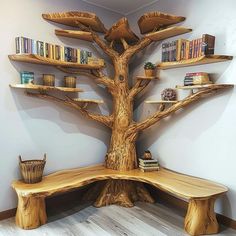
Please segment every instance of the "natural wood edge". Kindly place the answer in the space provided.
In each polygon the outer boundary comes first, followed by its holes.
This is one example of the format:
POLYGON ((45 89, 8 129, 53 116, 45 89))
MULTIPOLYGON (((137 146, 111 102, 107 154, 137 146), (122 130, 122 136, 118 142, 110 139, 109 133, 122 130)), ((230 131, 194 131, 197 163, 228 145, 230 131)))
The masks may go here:
POLYGON ((112 41, 119 41, 123 38, 128 42, 132 42, 130 43, 137 42, 139 39, 139 37, 131 30, 129 26, 128 19, 125 17, 123 17, 114 24, 112 26, 107 32, 104 37, 107 41, 111 42, 112 41))
POLYGON ((89 69, 91 70, 94 69, 94 70, 103 68, 105 66, 97 65, 82 64, 71 62, 67 62, 56 60, 51 59, 47 58, 34 54, 13 54, 15 55, 10 55, 8 56, 10 60, 15 61, 23 62, 28 63, 45 65, 54 66, 59 66, 67 68, 89 69))
POLYGON ((170 62, 163 62, 157 65, 157 68, 161 70, 165 70, 168 69, 185 67, 197 65, 209 64, 214 63, 228 61, 233 59, 233 57, 232 56, 220 55, 206 55, 200 57, 186 60, 170 62))
POLYGON ((205 89, 210 88, 215 89, 213 88, 218 88, 219 86, 223 88, 223 87, 228 88, 232 88, 235 86, 232 84, 207 84, 203 85, 198 85, 188 86, 184 86, 176 85, 176 89, 188 90, 199 89, 205 89))
POLYGON ((92 28, 93 30, 101 33, 105 33, 107 30, 104 25, 96 14, 88 12, 70 11, 68 12, 48 13, 42 14, 42 18, 46 20, 58 23, 65 25, 74 26, 72 27, 77 27, 80 25, 77 23, 83 24, 88 27, 92 28))
POLYGON ((139 80, 158 80, 159 78, 155 76, 148 77, 146 76, 137 76, 136 78, 139 80))
POLYGON ((145 37, 151 39, 153 41, 158 41, 162 40, 176 36, 191 32, 192 30, 193 29, 177 26, 173 26, 175 27, 171 27, 154 32, 149 33, 145 35, 145 37))
POLYGON ((76 101, 74 102, 83 103, 89 103, 98 104, 102 104, 105 102, 103 100, 91 99, 83 99, 77 98, 72 100, 76 101))
POLYGON ((11 88, 22 89, 36 90, 41 91, 49 91, 51 90, 65 92, 83 92, 83 90, 79 88, 60 87, 46 86, 42 85, 26 84, 11 84, 9 85, 11 88))
POLYGON ((88 42, 93 42, 93 38, 91 32, 80 31, 76 30, 69 30, 57 29, 56 28, 55 33, 57 36, 61 36, 71 38, 75 38, 81 40, 90 41, 88 42))
POLYGON ((150 104, 174 104, 178 102, 179 101, 166 101, 162 100, 158 101, 152 100, 148 100, 146 101, 145 102, 145 103, 150 104))
POLYGON ((170 14, 165 13, 156 11, 152 12, 150 12, 146 13, 139 18, 138 23, 141 34, 149 33, 150 32, 154 30, 155 28, 158 29, 161 27, 171 25, 184 21, 186 18, 182 16, 177 16, 170 14), (146 24, 145 23, 146 20, 153 21, 156 19, 154 18, 161 18, 164 22, 156 26, 152 25, 155 27, 150 28, 150 26, 146 24), (145 27, 143 25, 144 23, 145 27))

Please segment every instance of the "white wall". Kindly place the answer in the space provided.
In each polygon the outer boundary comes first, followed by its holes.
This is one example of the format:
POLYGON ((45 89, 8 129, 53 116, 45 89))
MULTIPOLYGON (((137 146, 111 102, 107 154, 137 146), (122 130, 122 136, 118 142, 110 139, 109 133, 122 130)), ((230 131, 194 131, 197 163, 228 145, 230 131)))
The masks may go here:
MULTIPOLYGON (((198 102, 147 130, 141 136, 138 143, 140 156, 145 149, 150 149, 154 157, 158 158, 163 166, 184 173, 212 180, 223 184, 229 187, 228 195, 220 199, 215 210, 229 217, 236 219, 236 173, 235 169, 236 163, 236 147, 235 143, 236 135, 236 128, 235 124, 236 116, 236 94, 234 89, 228 91, 198 102)), ((182 25, 193 28, 193 32, 182 36, 183 38, 190 39, 201 37, 202 34, 207 33, 212 34, 216 36, 216 47, 215 54, 236 55, 236 17, 235 13, 236 5, 236 0, 228 0, 224 1, 216 0, 161 0, 156 3, 129 16, 130 25, 138 32, 137 21, 142 14, 149 11, 157 10, 187 17, 187 19, 182 25)), ((186 72, 204 71, 212 74, 216 83, 235 83, 236 73, 236 60, 229 62, 162 71, 160 75, 161 80, 157 82, 153 82, 148 91, 142 95, 137 103, 138 108, 135 113, 138 119, 143 119, 156 110, 157 105, 149 105, 142 103, 145 99, 160 99, 160 92, 165 88, 170 87, 174 88, 176 85, 183 84, 183 79, 186 72)), ((150 47, 133 60, 132 66, 133 70, 132 72, 133 76, 142 73, 142 66, 145 61, 159 62, 161 53, 160 44, 150 47)), ((179 91, 180 98, 187 94, 182 91, 179 91)))
MULTIPOLYGON (((23 70, 30 70, 36 73, 37 78, 40 78, 42 73, 55 73, 58 79, 56 83, 62 83, 64 74, 58 72, 55 68, 51 67, 9 62, 7 55, 15 53, 15 45, 14 41, 16 36, 24 36, 48 42, 88 48, 88 44, 73 39, 59 38, 54 35, 54 28, 64 26, 49 23, 42 19, 41 13, 75 10, 94 12, 100 17, 108 28, 120 17, 118 14, 111 13, 103 9, 89 5, 77 0, 42 0, 38 1, 30 0, 1 0, 0 5, 0 26, 1 30, 0 45, 0 72, 1 76, 0 83, 0 148, 1 152, 0 165, 0 211, 16 207, 16 194, 10 187, 12 180, 19 178, 18 161, 18 155, 21 154, 24 159, 41 158, 46 151, 48 158, 45 170, 45 174, 64 168, 72 168, 100 162, 103 160, 109 141, 109 131, 101 125, 83 118, 79 113, 70 109, 54 103, 27 97, 24 94, 22 90, 9 89, 9 83, 19 83, 19 72, 23 70)), ((85 98, 104 98, 111 105, 111 98, 107 96, 105 90, 96 86, 91 79, 80 77, 77 85, 87 91, 80 95, 85 98)), ((107 105, 101 105, 99 108, 93 107, 94 112, 99 112, 100 109, 105 115, 108 111, 107 105)), ((94 46, 89 48, 96 53, 94 46)))

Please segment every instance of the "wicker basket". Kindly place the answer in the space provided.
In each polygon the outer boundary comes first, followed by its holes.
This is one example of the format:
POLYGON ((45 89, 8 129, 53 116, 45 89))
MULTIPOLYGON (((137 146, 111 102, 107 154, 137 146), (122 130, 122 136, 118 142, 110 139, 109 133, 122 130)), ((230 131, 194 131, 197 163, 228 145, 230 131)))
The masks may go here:
POLYGON ((20 155, 19 158, 19 164, 22 177, 24 182, 29 184, 36 183, 40 182, 42 179, 44 167, 46 163, 46 154, 44 154, 44 159, 42 160, 30 160, 22 161, 22 159, 20 155))

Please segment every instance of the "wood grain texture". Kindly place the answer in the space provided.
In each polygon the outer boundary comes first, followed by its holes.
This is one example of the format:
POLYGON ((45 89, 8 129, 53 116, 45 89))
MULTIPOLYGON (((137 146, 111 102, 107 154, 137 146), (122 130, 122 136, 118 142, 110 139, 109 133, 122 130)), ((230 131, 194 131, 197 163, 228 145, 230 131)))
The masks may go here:
POLYGON ((103 68, 103 66, 97 65, 81 64, 77 63, 60 61, 47 58, 33 54, 16 54, 14 55, 10 55, 8 56, 10 60, 15 61, 30 63, 37 64, 53 66, 58 66, 66 68, 70 68, 87 69, 94 70, 103 68))
POLYGON ((148 76, 137 76, 137 78, 136 76, 137 80, 158 80, 158 77, 154 76, 146 77, 148 76))
POLYGON ((189 202, 187 214, 185 218, 184 229, 191 235, 197 235, 214 234, 218 233, 219 227, 214 210, 214 208, 215 198, 211 198, 209 199, 201 200, 191 199, 189 202))
MULTIPOLYGON (((213 88, 219 85, 222 85, 220 84, 203 84, 205 85, 200 85, 184 86, 178 85, 177 84, 176 89, 191 90, 196 89, 200 89, 213 88)), ((223 84, 222 84, 223 86, 225 85, 223 84)))
POLYGON ((222 62, 230 60, 234 59, 233 58, 232 56, 218 55, 205 55, 207 56, 203 56, 196 58, 186 60, 171 62, 163 62, 157 65, 157 68, 163 70, 175 68, 178 68, 192 66, 198 65, 209 64, 213 63, 222 62))
POLYGON ((61 36, 70 38, 74 38, 87 41, 90 42, 94 41, 93 40, 91 32, 80 31, 76 30, 69 30, 57 29, 56 28, 55 33, 57 36, 61 36))
POLYGON ((75 98, 77 99, 72 99, 75 101, 79 103, 85 103, 98 104, 102 104, 105 102, 103 100, 93 99, 89 99, 75 98))
POLYGON ((68 92, 83 92, 83 90, 79 88, 60 87, 46 86, 42 85, 26 84, 10 84, 9 86, 12 88, 22 89, 35 90, 43 92, 49 91, 53 91, 68 92))
POLYGON ((168 27, 170 28, 163 29, 153 32, 146 34, 145 37, 150 39, 154 41, 158 41, 173 37, 179 35, 191 32, 192 30, 193 29, 178 26, 174 26, 172 27, 168 27))
POLYGON ((146 13, 139 18, 138 23, 140 30, 141 33, 143 34, 148 33, 152 31, 157 30, 163 27, 178 23, 185 20, 185 17, 172 15, 170 14, 154 11, 155 12, 150 12, 146 13))
POLYGON ((110 42, 113 41, 119 41, 123 38, 125 40, 129 43, 133 43, 138 41, 139 39, 137 35, 130 29, 129 24, 127 18, 123 17, 117 22, 113 25, 112 26, 107 32, 105 36, 105 39, 110 42))
POLYGON ((42 17, 46 20, 52 21, 58 23, 65 25, 76 27, 80 26, 79 25, 78 23, 79 23, 86 26, 91 28, 93 30, 99 32, 104 33, 107 31, 104 25, 101 21, 96 15, 96 14, 88 12, 71 11, 69 12, 54 13, 42 14, 42 17))
POLYGON ((84 186, 96 181, 113 179, 120 180, 131 180, 150 184, 166 192, 174 194, 176 196, 186 199, 204 199, 226 193, 228 189, 224 186, 210 181, 198 178, 177 173, 163 168, 159 171, 149 172, 143 172, 138 169, 127 171, 118 171, 105 168, 104 165, 96 165, 96 166, 60 171, 43 177, 42 182, 34 184, 26 184, 21 181, 13 181, 12 186, 16 191, 19 196, 36 197, 34 196, 43 197, 47 197, 55 194, 64 192, 84 186))

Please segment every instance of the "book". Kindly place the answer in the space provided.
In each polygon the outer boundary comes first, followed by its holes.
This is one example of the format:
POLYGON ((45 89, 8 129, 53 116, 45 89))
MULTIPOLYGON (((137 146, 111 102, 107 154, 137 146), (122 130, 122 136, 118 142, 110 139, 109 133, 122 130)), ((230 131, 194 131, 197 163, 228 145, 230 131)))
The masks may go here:
POLYGON ((44 42, 40 41, 37 41, 37 54, 40 56, 44 57, 44 42))
POLYGON ((203 34, 202 37, 201 54, 202 56, 212 54, 214 54, 215 40, 215 36, 214 36, 207 34, 203 34))
POLYGON ((142 167, 159 167, 159 164, 157 163, 149 163, 143 164, 145 163, 140 163, 139 166, 142 167))

